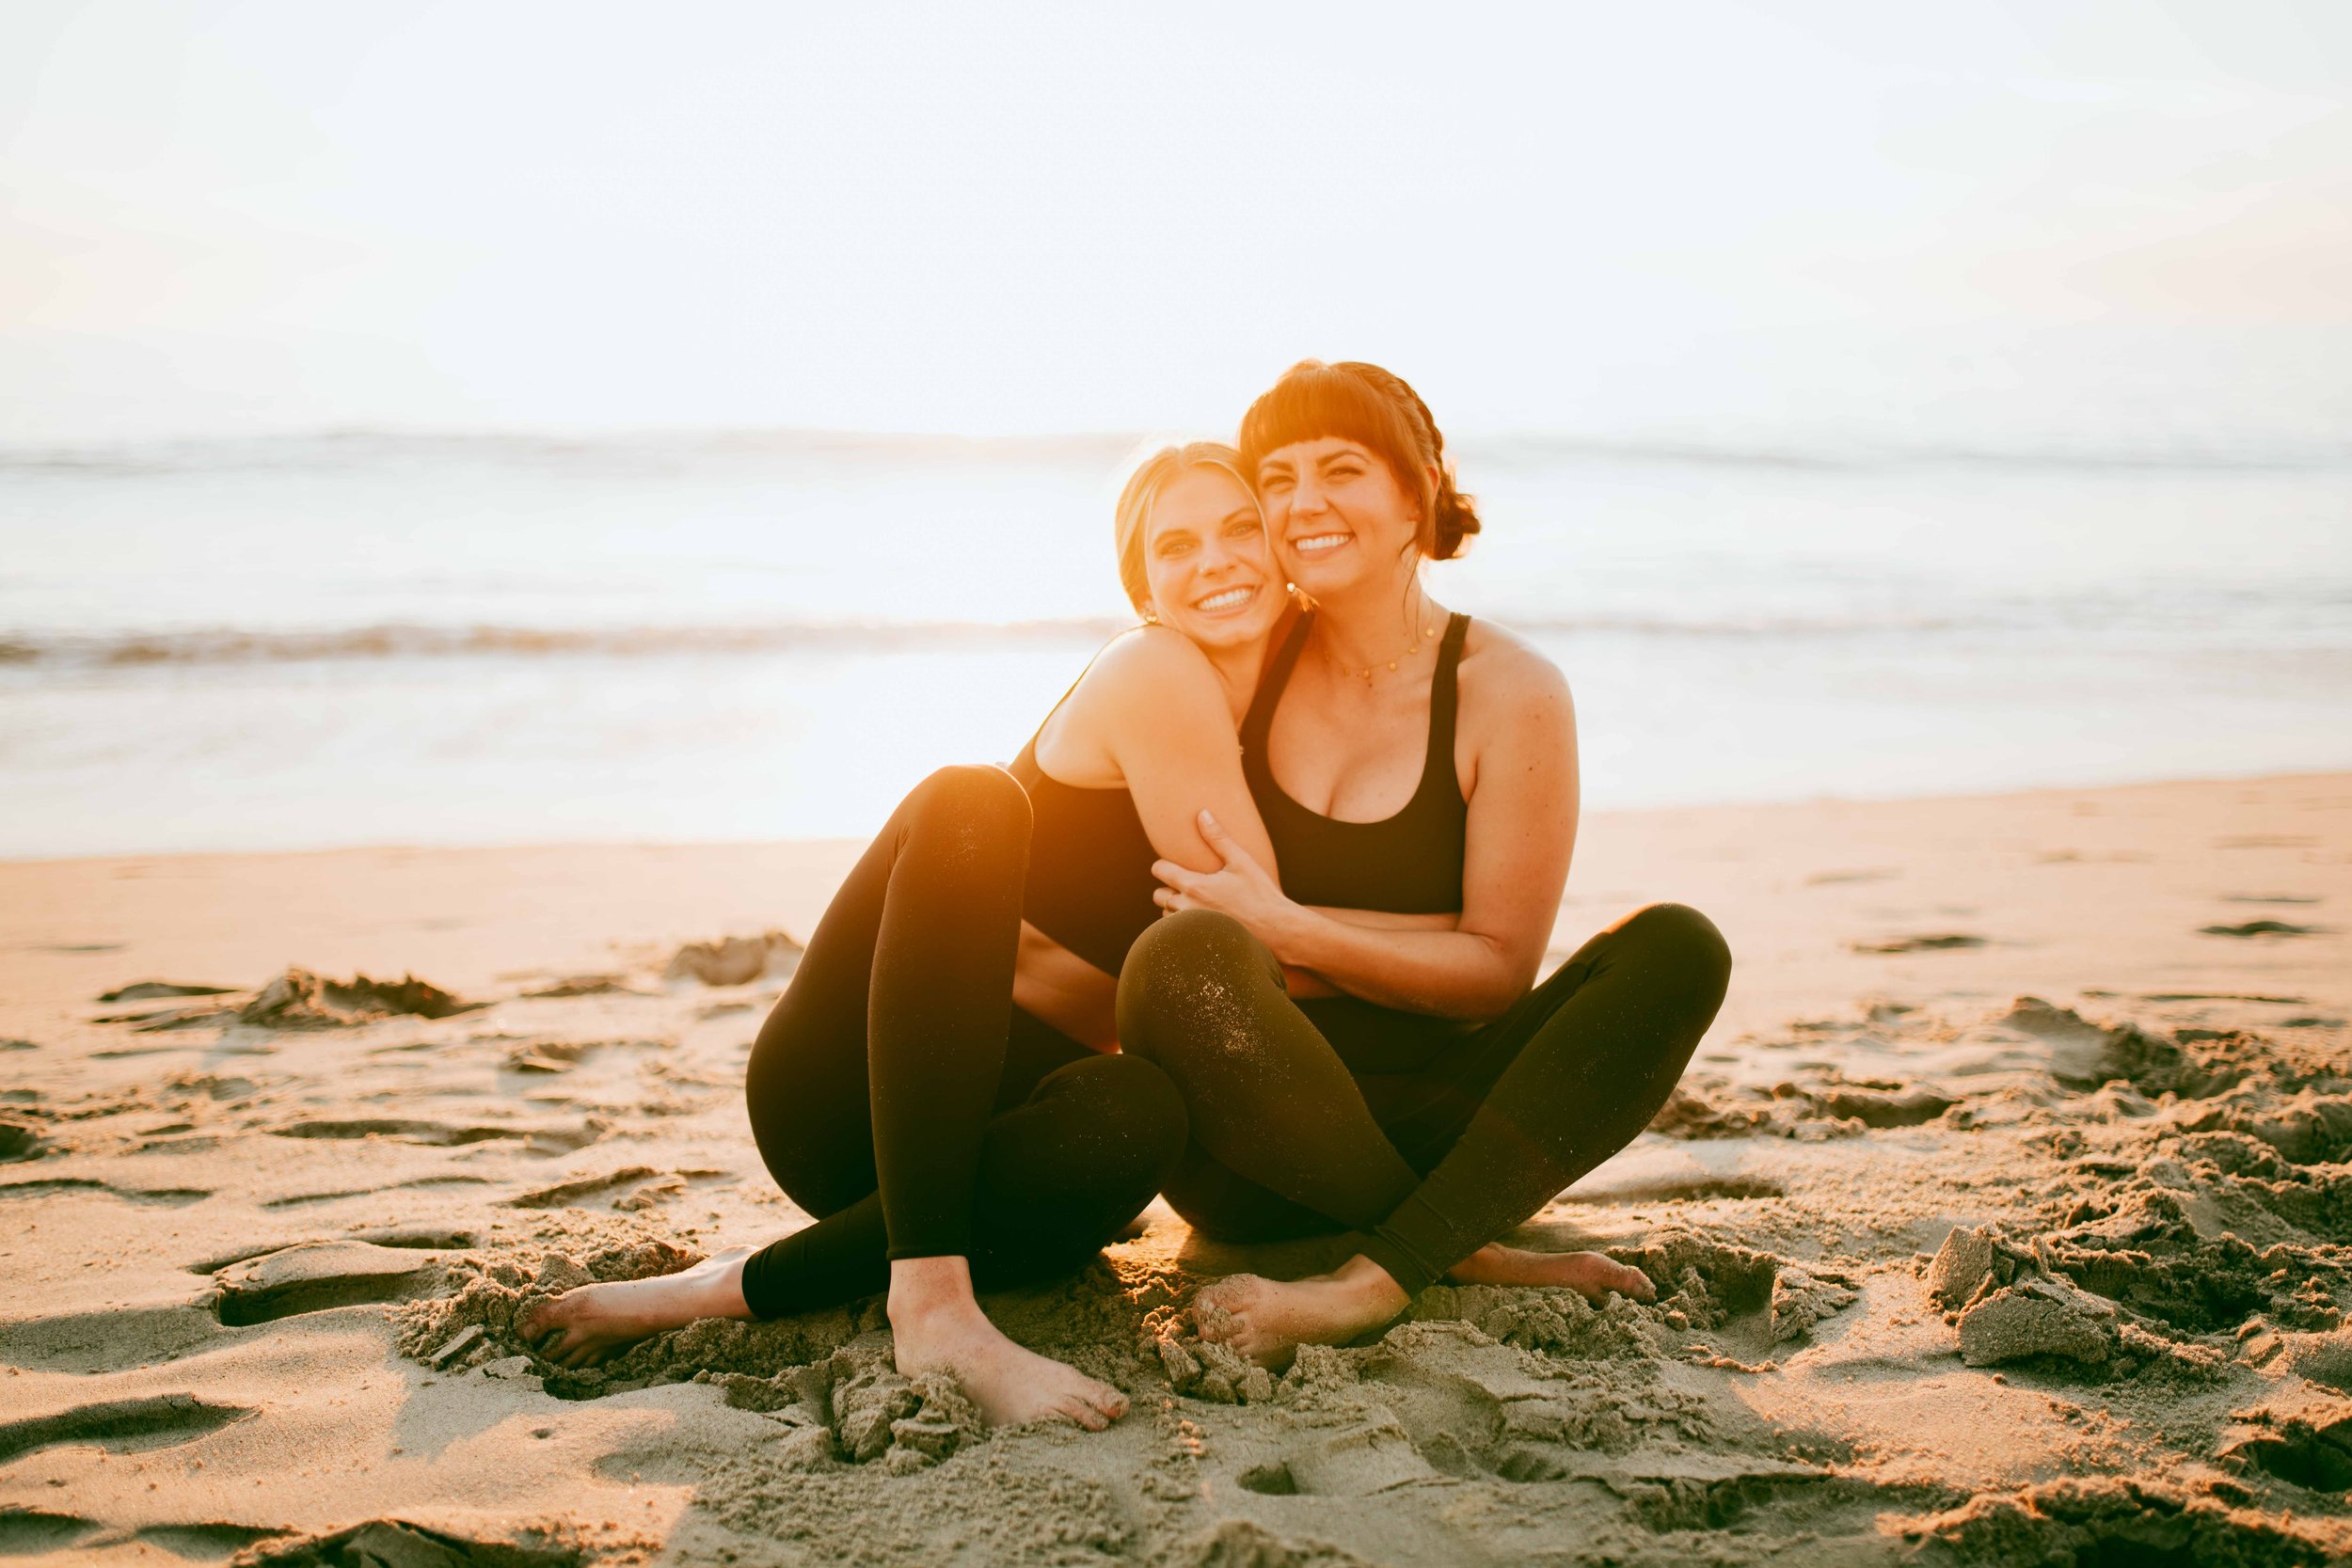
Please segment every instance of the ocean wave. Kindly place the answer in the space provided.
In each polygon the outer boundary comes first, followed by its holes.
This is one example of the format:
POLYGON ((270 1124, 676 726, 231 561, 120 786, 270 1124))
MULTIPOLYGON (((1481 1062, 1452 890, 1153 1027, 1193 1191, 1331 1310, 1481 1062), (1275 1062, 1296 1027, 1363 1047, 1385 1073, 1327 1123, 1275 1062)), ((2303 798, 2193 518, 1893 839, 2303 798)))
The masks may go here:
MULTIPOLYGON (((221 627, 92 634, 0 633, 0 666, 82 669, 460 658, 621 658, 763 656, 798 651, 867 653, 977 646, 1100 644, 1134 623, 1114 618, 1073 617, 1005 624, 933 621, 555 627, 509 626, 440 626, 396 624, 296 630, 221 627)), ((1538 638, 1613 635, 1696 641, 1908 637, 2044 629, 2079 633, 2134 620, 2127 605, 2110 619, 2074 609, 2061 624, 2028 607, 2010 605, 1964 614, 1764 615, 1682 619, 1653 615, 1501 616, 1514 631, 1538 638)))
POLYGON ((1065 642, 1106 640, 1128 623, 1106 619, 1076 618, 1002 625, 944 622, 888 624, 782 624, 724 626, 654 626, 615 628, 389 625, 308 630, 213 628, 105 635, 0 635, 0 663, 103 667, 482 657, 627 657, 762 655, 799 649, 883 652, 901 647, 930 647, 959 643, 1065 642))
MULTIPOLYGON (((1136 453, 1144 437, 1121 433, 984 436, 778 429, 574 434, 332 431, 303 434, 48 445, 0 445, 0 476, 135 477, 265 470, 334 470, 423 464, 489 465, 572 470, 670 470, 745 465, 821 467, 1029 466, 1106 474, 1136 453)), ((1473 467, 1610 465, 1843 470, 1929 468, 2101 471, 2330 472, 2352 468, 2352 443, 2334 438, 2197 440, 2176 436, 2032 446, 1893 441, 1865 436, 1739 439, 1530 432, 1464 436, 1454 443, 1473 467)))

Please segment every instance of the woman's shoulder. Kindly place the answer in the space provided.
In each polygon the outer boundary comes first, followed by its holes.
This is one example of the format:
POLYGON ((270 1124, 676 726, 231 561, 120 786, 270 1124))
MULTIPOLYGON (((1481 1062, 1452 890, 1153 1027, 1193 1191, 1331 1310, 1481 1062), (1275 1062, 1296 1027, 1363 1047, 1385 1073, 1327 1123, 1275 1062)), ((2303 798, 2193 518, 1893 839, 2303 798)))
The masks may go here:
POLYGON ((1527 639, 1492 621, 1474 618, 1469 623, 1458 674, 1463 702, 1512 713, 1570 702, 1568 682, 1556 664, 1527 639))
POLYGON ((1486 621, 1471 622, 1459 668, 1459 745, 1467 752, 1465 787, 1479 774, 1478 761, 1492 760, 1547 768, 1540 759, 1573 760, 1576 724, 1573 699, 1565 677, 1550 659, 1521 636, 1486 621))
POLYGON ((1096 655, 1063 705, 1048 721, 1041 741, 1060 754, 1105 748, 1104 756, 1117 750, 1120 736, 1134 736, 1136 723, 1146 715, 1154 726, 1183 725, 1188 714, 1199 714, 1205 724, 1231 720, 1216 673, 1206 655, 1192 641, 1167 627, 1148 624, 1119 634, 1096 655))
POLYGON ((1191 689, 1216 689, 1216 673, 1206 654, 1187 637, 1168 627, 1145 624, 1120 634, 1102 649, 1080 680, 1079 691, 1108 695, 1166 694, 1191 689))

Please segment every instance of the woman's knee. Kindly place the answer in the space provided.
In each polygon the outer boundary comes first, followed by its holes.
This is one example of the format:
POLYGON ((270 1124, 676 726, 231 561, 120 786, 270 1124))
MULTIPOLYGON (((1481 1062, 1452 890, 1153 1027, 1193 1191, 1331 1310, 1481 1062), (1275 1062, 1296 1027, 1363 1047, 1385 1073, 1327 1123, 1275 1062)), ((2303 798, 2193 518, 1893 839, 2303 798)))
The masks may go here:
POLYGON ((1225 914, 1202 909, 1170 913, 1154 922, 1133 942, 1120 975, 1121 987, 1157 991, 1202 976, 1232 976, 1263 974, 1268 961, 1264 947, 1239 922, 1225 914))
POLYGON ((1670 965, 1692 985, 1712 991, 1719 997, 1727 987, 1733 960, 1726 941, 1713 922, 1702 912, 1685 904, 1663 903, 1648 906, 1629 916, 1619 930, 1670 965))
POLYGON ((1267 950, 1237 921, 1219 912, 1197 910, 1175 912, 1155 922, 1133 942, 1119 977, 1117 1010, 1120 1034, 1124 1049, 1154 1054, 1164 1038, 1186 1037, 1206 1004, 1220 1000, 1229 1011, 1236 995, 1255 986, 1279 983, 1279 971, 1267 950))
POLYGON ((1032 825, 1032 807, 1024 786, 1003 768, 989 765, 953 765, 940 768, 925 778, 906 799, 913 819, 928 827, 944 827, 961 833, 1017 840, 1025 847, 1032 825))

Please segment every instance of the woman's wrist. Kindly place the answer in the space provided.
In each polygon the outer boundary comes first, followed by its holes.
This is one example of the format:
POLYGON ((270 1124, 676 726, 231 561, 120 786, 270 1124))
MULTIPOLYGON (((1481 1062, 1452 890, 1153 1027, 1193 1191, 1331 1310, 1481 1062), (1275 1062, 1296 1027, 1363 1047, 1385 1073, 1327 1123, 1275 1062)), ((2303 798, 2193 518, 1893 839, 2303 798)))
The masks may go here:
POLYGON ((1311 908, 1285 899, 1279 908, 1276 918, 1263 938, 1279 961, 1303 970, 1315 968, 1311 957, 1316 949, 1317 927, 1328 923, 1327 918, 1311 908))

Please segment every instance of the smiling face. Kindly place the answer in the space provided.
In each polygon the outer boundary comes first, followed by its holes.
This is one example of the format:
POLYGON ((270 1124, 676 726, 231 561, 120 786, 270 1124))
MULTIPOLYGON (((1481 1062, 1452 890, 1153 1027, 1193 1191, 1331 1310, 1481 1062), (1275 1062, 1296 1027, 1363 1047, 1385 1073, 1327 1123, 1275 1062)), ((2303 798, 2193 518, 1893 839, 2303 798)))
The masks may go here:
POLYGON ((1417 499, 1371 449, 1343 437, 1321 437, 1289 444, 1267 453, 1259 466, 1256 483, 1278 556, 1291 581, 1315 599, 1329 599, 1368 584, 1386 584, 1418 565, 1421 530, 1417 499))
POLYGON ((1282 578, 1274 570, 1257 501, 1232 474, 1215 467, 1193 467, 1174 475, 1160 488, 1145 526, 1143 555, 1150 608, 1159 621, 1206 647, 1235 646, 1265 636, 1287 602, 1282 578))

